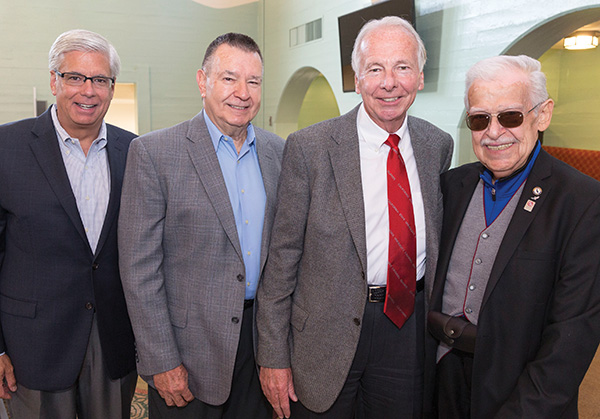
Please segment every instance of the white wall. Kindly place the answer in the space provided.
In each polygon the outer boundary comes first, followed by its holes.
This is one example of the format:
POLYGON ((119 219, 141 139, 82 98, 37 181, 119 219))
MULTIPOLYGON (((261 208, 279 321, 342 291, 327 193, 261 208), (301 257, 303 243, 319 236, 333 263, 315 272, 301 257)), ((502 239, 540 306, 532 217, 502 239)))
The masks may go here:
MULTIPOLYGON (((172 125, 194 115, 202 107, 194 77, 206 47, 215 36, 228 31, 244 32, 255 38, 262 48, 265 61, 265 78, 263 90, 263 106, 254 123, 274 131, 276 127, 269 125, 269 118, 276 124, 277 110, 284 88, 296 71, 304 67, 312 67, 321 72, 330 84, 342 114, 361 102, 358 94, 342 92, 337 17, 371 5, 371 0, 265 0, 229 9, 212 9, 188 0, 112 0, 74 3, 66 0, 29 0, 21 2, 0 0, 0 123, 28 117, 33 113, 33 87, 37 88, 38 99, 54 102, 48 86, 47 52, 54 39, 65 30, 81 27, 99 32, 112 41, 122 58, 123 68, 119 82, 135 82, 138 95, 140 133, 172 125), (289 47, 289 29, 319 18, 323 18, 322 39, 296 47, 289 47)), ((463 162, 472 157, 468 133, 462 128, 464 75, 469 66, 481 59, 502 53, 524 36, 546 22, 571 11, 600 5, 589 0, 533 0, 526 2, 514 0, 416 0, 417 28, 426 45, 429 57, 425 70, 425 89, 419 93, 410 113, 429 120, 450 133, 458 142, 455 162, 463 162)))
POLYGON ((218 35, 230 31, 242 32, 256 38, 258 34, 258 4, 255 3, 230 9, 212 9, 189 0, 108 0, 104 1, 30 0, 22 1, 0 0, 0 123, 33 116, 33 87, 36 87, 38 99, 54 103, 49 87, 49 77, 47 59, 49 48, 59 34, 69 29, 82 28, 97 32, 108 38, 116 48, 122 60, 122 71, 118 81, 136 83, 139 107, 139 129, 141 133, 175 124, 196 114, 202 107, 195 77, 207 45, 218 35))
MULTIPOLYGON (((588 0, 534 0, 526 2, 514 0, 415 0, 417 29, 424 41, 429 56, 425 71, 425 89, 419 93, 409 113, 429 120, 451 134, 457 143, 454 163, 467 161, 472 157, 470 138, 465 129, 461 129, 464 108, 463 101, 465 71, 473 64, 481 59, 502 53, 520 38, 545 22, 576 9, 600 5, 588 0)), ((370 5, 369 0, 328 0, 324 2, 316 0, 261 0, 260 18, 266 61, 263 107, 266 117, 275 115, 281 94, 287 82, 298 69, 307 65, 318 69, 330 83, 343 114, 358 103, 360 99, 355 93, 342 93, 339 53, 337 17, 370 5), (297 47, 288 47, 288 29, 319 17, 323 17, 323 39, 297 47)))

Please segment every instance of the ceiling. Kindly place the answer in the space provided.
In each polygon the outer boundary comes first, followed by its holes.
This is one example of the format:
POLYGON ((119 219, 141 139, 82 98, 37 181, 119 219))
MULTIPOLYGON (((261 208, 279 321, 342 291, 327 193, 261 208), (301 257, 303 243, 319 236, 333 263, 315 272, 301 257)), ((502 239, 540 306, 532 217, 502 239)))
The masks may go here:
POLYGON ((192 0, 205 6, 213 8, 218 9, 230 8, 254 2, 258 2, 258 0, 192 0))

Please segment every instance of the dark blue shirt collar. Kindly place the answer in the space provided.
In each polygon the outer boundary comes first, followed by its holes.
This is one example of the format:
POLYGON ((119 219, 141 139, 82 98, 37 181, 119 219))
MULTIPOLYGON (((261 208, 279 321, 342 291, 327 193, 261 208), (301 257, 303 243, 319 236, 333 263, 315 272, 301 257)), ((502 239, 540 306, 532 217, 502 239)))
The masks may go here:
POLYGON ((503 210, 510 200, 527 178, 533 166, 541 148, 541 143, 538 141, 528 159, 527 163, 521 168, 514 173, 506 177, 497 180, 493 183, 493 176, 491 171, 484 167, 480 177, 484 183, 484 202, 486 218, 486 224, 489 226, 503 210))

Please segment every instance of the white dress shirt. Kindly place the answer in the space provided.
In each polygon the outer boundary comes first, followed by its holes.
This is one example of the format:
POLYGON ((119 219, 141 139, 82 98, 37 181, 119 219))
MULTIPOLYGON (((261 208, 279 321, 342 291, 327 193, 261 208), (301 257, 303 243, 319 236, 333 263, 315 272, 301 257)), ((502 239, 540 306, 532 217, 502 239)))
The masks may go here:
MULTIPOLYGON (((389 228, 388 203, 387 196, 387 159, 390 148, 385 142, 389 134, 373 122, 361 104, 357 118, 357 125, 359 141, 361 173, 365 211, 366 244, 367 250, 367 281, 369 285, 378 285, 385 286, 387 282, 388 262, 389 228)), ((399 149, 407 170, 413 204, 416 232, 417 270, 417 279, 422 278, 425 272, 426 252, 426 232, 423 202, 419 178, 406 118, 403 124, 396 133, 400 138, 399 149)))

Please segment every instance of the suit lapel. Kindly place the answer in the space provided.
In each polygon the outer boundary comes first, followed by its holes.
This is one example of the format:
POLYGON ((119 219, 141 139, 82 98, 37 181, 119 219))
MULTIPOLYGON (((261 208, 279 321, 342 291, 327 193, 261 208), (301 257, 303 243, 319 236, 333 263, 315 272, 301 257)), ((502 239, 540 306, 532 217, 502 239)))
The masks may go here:
POLYGON ((108 206, 100 237, 96 249, 96 254, 99 254, 106 240, 112 226, 116 220, 119 209, 120 200, 127 150, 128 146, 122 143, 115 129, 107 124, 107 151, 111 181, 111 188, 108 206))
POLYGON ((356 121, 358 106, 354 110, 341 117, 337 126, 337 130, 333 132, 332 136, 327 145, 329 155, 344 214, 355 246, 364 271, 367 269, 367 259, 364 202, 360 165, 360 159, 359 142, 356 121))
POLYGON ((56 133, 51 117, 50 110, 48 110, 38 118, 33 127, 32 132, 37 138, 29 144, 50 186, 56 195, 58 200, 71 220, 81 237, 89 248, 89 243, 78 210, 76 202, 68 177, 61 154, 56 133))
POLYGON ((218 160, 209 132, 204 121, 203 113, 201 112, 194 117, 190 122, 189 129, 187 135, 189 141, 188 146, 188 152, 197 173, 213 206, 221 224, 225 232, 241 260, 243 259, 233 211, 230 201, 226 186, 218 160))
POLYGON ((261 253, 260 268, 259 272, 262 272, 268 251, 270 232, 272 224, 275 205, 280 166, 277 162, 277 157, 267 138, 263 138, 259 130, 255 128, 256 140, 256 148, 266 196, 265 214, 262 235, 261 253))
POLYGON ((523 191, 499 249, 497 255, 484 295, 482 302, 482 311, 490 295, 510 260, 512 259, 517 248, 523 237, 526 233, 530 225, 537 215, 543 208, 544 203, 552 188, 551 175, 551 162, 545 150, 541 150, 526 182, 523 191), (542 187, 542 193, 536 201, 531 213, 524 209, 526 203, 533 195, 532 190, 536 187, 542 187))
POLYGON ((408 118, 408 129, 410 134, 411 144, 415 158, 421 189, 425 213, 425 219, 427 223, 433 216, 429 211, 437 207, 438 192, 427 186, 437 183, 437 179, 433 183, 432 176, 439 177, 439 169, 431 165, 432 160, 428 155, 428 140, 423 136, 422 131, 414 127, 410 117, 408 118))

